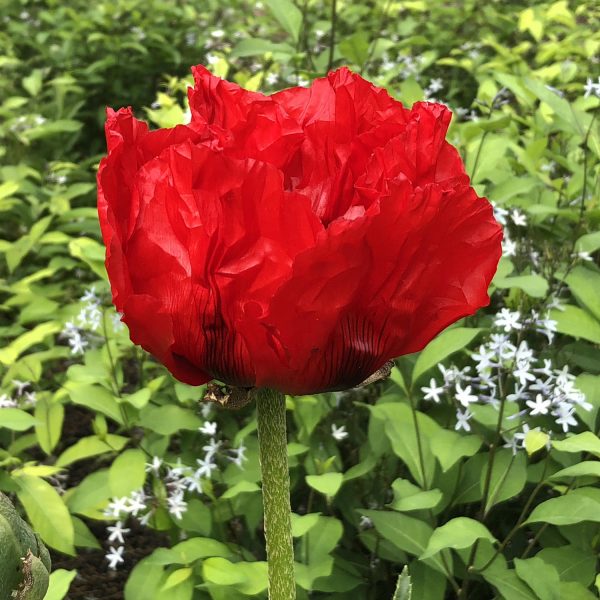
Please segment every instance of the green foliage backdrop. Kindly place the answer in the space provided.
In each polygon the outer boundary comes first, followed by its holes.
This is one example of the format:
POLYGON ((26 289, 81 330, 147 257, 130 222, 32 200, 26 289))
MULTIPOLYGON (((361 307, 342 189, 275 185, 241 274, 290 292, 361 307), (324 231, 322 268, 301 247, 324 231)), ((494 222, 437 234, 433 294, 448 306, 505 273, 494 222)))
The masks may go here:
POLYGON ((491 306, 440 335, 421 354, 398 359, 389 380, 343 393, 287 398, 298 598, 504 598, 508 600, 597 599, 600 541, 600 268, 600 159, 600 7, 593 1, 480 2, 307 0, 220 1, 110 0, 4 0, 0 9, 0 490, 10 495, 55 556, 48 600, 83 598, 94 589, 89 564, 105 579, 106 598, 187 600, 265 598, 267 587, 255 410, 225 411, 202 401, 205 390, 182 385, 132 343, 111 305, 95 208, 95 169, 104 148, 102 125, 105 106, 130 105, 155 126, 172 126, 189 118, 185 98, 190 65, 200 63, 247 88, 267 93, 323 75, 330 66, 348 65, 408 105, 423 99, 443 101, 455 112, 449 140, 460 149, 476 189, 491 200, 505 229, 504 255, 491 288, 491 306))

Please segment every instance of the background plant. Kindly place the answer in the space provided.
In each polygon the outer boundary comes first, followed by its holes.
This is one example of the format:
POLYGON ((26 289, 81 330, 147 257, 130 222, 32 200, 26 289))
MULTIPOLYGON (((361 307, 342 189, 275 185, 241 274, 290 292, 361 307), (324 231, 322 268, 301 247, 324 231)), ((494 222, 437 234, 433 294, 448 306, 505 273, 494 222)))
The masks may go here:
POLYGON ((200 402, 206 390, 182 385, 131 343, 110 303, 95 208, 95 166, 104 147, 101 129, 104 107, 130 104, 157 126, 171 126, 188 118, 185 95, 190 64, 200 63, 248 88, 270 92, 291 85, 306 85, 333 65, 348 64, 405 103, 434 98, 448 104, 456 113, 449 137, 459 147, 478 192, 490 198, 505 229, 504 256, 493 284, 491 307, 440 335, 420 354, 399 359, 389 381, 343 393, 288 398, 289 442, 299 598, 392 598, 398 573, 407 564, 414 598, 584 599, 598 597, 597 564, 600 514, 598 412, 600 405, 600 211, 598 207, 600 71, 600 11, 594 2, 481 3, 304 1, 169 3, 133 0, 95 3, 9 0, 3 4, 0 54, 0 490, 12 496, 56 558, 48 598, 85 597, 85 582, 73 578, 99 563, 105 582, 117 581, 126 598, 232 599, 267 596, 254 406, 235 412, 200 402))

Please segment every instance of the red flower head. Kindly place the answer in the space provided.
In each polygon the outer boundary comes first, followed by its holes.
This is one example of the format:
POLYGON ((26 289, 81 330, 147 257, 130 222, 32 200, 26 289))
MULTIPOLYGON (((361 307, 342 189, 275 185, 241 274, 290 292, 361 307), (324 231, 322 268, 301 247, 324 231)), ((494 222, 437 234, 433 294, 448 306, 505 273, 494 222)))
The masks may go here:
POLYGON ((441 104, 417 103, 409 111, 385 92, 344 68, 315 81, 310 88, 292 88, 270 96, 249 92, 195 67, 195 88, 190 90, 191 124, 152 132, 127 109, 109 110, 106 125, 108 156, 102 160, 98 175, 98 208, 114 302, 129 327, 131 339, 161 360, 178 379, 199 385, 214 378, 235 386, 272 388, 295 394, 344 389, 358 384, 394 357, 420 350, 446 326, 488 304, 487 290, 501 255, 501 232, 488 201, 474 193, 457 151, 444 139, 452 114, 441 104))

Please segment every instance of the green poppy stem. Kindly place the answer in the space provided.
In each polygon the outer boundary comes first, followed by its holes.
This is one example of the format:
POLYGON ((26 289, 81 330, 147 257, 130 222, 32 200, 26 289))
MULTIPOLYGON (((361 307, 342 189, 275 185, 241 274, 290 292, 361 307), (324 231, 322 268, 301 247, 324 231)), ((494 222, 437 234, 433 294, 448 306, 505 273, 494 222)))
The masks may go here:
POLYGON ((258 417, 259 452, 262 475, 262 486, 264 513, 264 523, 268 563, 269 585, 269 600, 292 600, 296 599, 293 546, 291 528, 290 481, 287 451, 286 420, 286 403, 284 394, 268 389, 261 389, 255 391, 258 417))

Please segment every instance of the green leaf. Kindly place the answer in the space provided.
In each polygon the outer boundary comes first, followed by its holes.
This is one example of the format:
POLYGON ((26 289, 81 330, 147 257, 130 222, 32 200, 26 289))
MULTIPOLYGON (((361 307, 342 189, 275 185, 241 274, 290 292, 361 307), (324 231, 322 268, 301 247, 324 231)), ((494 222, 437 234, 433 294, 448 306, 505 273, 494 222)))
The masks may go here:
POLYGON ((91 268, 94 273, 103 280, 107 279, 107 276, 104 264, 105 256, 105 247, 97 242, 97 241, 87 237, 79 237, 68 243, 69 251, 72 256, 81 260, 91 268))
POLYGON ((563 440, 553 441, 552 445, 557 451, 573 453, 582 452, 588 452, 600 457, 600 438, 591 432, 585 432, 578 434, 567 437, 563 440))
POLYGON ((412 375, 412 383, 416 383, 419 377, 454 353, 467 347, 482 330, 477 328, 455 327, 444 331, 428 344, 424 350, 420 353, 415 364, 412 375))
POLYGON ((521 581, 514 570, 509 569, 497 559, 491 566, 482 573, 483 578, 497 589, 505 600, 539 600, 539 598, 532 592, 530 588, 521 581))
POLYGON ((22 79, 22 84, 25 89, 32 97, 37 96, 40 91, 42 87, 42 69, 34 69, 28 76, 22 79))
MULTIPOLYGON (((526 482, 526 465, 525 457, 521 452, 514 455, 510 449, 500 449, 495 453, 493 465, 491 473, 488 496, 485 508, 485 514, 496 504, 513 497, 522 491, 526 482)), ((483 493, 487 471, 487 464, 486 467, 482 472, 480 482, 480 488, 483 493)))
POLYGON ((568 275, 565 280, 577 301, 591 313, 596 319, 600 320, 600 273, 594 270, 586 268, 582 266, 576 266, 568 275))
POLYGON ((229 57, 234 58, 254 56, 261 56, 266 54, 283 55, 292 56, 295 51, 293 47, 287 44, 281 43, 276 43, 263 39, 249 38, 239 41, 231 52, 229 57))
POLYGON ((329 497, 335 496, 339 490, 343 482, 343 475, 340 473, 327 473, 319 475, 306 475, 306 481, 308 485, 320 493, 329 497))
POLYGON ((560 600, 559 589, 559 576, 555 567, 545 562, 537 557, 525 560, 514 558, 515 570, 520 579, 524 581, 536 594, 542 600, 560 600))
POLYGON ((156 600, 164 577, 164 571, 151 562, 150 557, 146 557, 136 564, 128 578, 125 585, 124 594, 125 600, 156 600))
POLYGON ((400 512, 407 512, 415 510, 433 509, 439 504, 443 497, 442 491, 435 489, 424 491, 406 480, 398 479, 392 483, 392 488, 394 492, 394 500, 390 505, 391 508, 400 512))
POLYGON ((25 411, 17 408, 0 408, 0 428, 10 429, 16 431, 24 431, 36 425, 37 421, 32 415, 25 411))
POLYGON ((226 499, 231 499, 236 497, 240 494, 245 493, 254 493, 259 492, 261 488, 257 484, 253 482, 243 480, 237 483, 224 492, 219 498, 226 499))
POLYGON ((102 469, 91 474, 85 477, 76 487, 71 489, 65 496, 65 501, 69 509, 72 513, 87 514, 92 510, 98 508, 106 503, 111 495, 110 489, 108 483, 108 469, 102 469))
POLYGON ((301 537, 318 523, 319 519, 319 513, 311 513, 304 515, 300 515, 293 513, 291 514, 292 528, 292 533, 293 537, 301 537))
POLYGON ((561 599, 565 598, 569 600, 597 600, 598 596, 578 582, 563 582, 565 581, 559 583, 559 593, 558 597, 561 599))
POLYGON ((580 308, 572 305, 565 305, 561 310, 553 309, 550 313, 550 318, 556 321, 558 332, 577 338, 581 338, 592 342, 596 344, 600 344, 600 323, 592 316, 587 312, 580 308))
POLYGON ((401 573, 398 578, 397 583, 396 589, 392 600, 411 600, 412 596, 412 587, 411 578, 408 571, 408 567, 405 565, 401 573))
POLYGON ((361 67, 365 64, 368 58, 370 45, 367 34, 363 31, 357 31, 351 35, 346 36, 339 42, 338 47, 340 53, 351 63, 361 67))
POLYGON ((23 133, 24 137, 30 141, 36 140, 60 134, 77 132, 84 125, 78 121, 66 119, 60 119, 47 122, 28 130, 23 133))
POLYGON ((447 548, 460 549, 472 547, 476 540, 481 539, 486 539, 493 543, 496 541, 494 537, 483 524, 470 518, 464 517, 458 517, 451 520, 434 530, 430 538, 426 549, 420 557, 420 559, 429 558, 442 550, 447 548))
POLYGON ((582 477, 588 476, 593 477, 600 477, 600 462, 590 461, 584 461, 565 468, 553 474, 549 479, 552 480, 565 478, 582 477))
POLYGON ((442 429, 430 438, 430 443, 431 451, 437 459, 443 471, 446 472, 456 464, 461 458, 475 455, 481 446, 482 442, 481 438, 475 435, 461 435, 452 430, 442 429))
POLYGON ((413 477, 422 488, 428 488, 433 479, 435 468, 435 458, 431 450, 429 440, 433 438, 441 429, 437 423, 425 414, 415 411, 415 417, 419 426, 419 437, 415 427, 411 409, 407 404, 396 402, 380 403, 370 409, 374 417, 383 421, 385 432, 392 446, 394 452, 407 466, 413 477))
POLYGON ((600 498, 595 498, 588 496, 584 491, 588 488, 579 488, 562 496, 548 500, 536 506, 532 513, 525 523, 545 522, 555 525, 568 525, 586 521, 600 522, 600 498))
POLYGON ((66 386, 71 399, 74 403, 102 413, 122 425, 123 419, 120 409, 119 404, 111 392, 99 385, 92 385, 68 383, 66 386))
POLYGON ((193 569, 189 567, 185 567, 176 570, 169 575, 161 588, 161 592, 164 592, 172 588, 177 586, 191 577, 193 569))
POLYGON ((6 347, 0 349, 0 363, 9 366, 14 363, 23 352, 33 346, 42 343, 45 338, 58 332, 61 328, 57 323, 51 322, 47 322, 39 325, 33 329, 21 335, 6 347))
POLYGON ((63 600, 66 596, 69 590, 71 584, 77 574, 76 570, 69 571, 64 569, 57 569, 50 574, 49 587, 43 600, 63 600))
POLYGON ((227 547, 224 543, 210 538, 202 537, 194 537, 179 543, 171 548, 158 548, 146 559, 153 564, 158 565, 165 565, 176 564, 189 565, 201 559, 212 557, 234 558, 235 553, 227 547))
POLYGON ((109 434, 102 439, 97 436, 89 436, 81 439, 72 446, 66 449, 59 457, 56 462, 56 466, 64 467, 74 462, 109 452, 117 452, 121 450, 129 440, 127 437, 109 434))
POLYGON ((600 248, 600 231, 586 234, 577 239, 576 246, 576 252, 586 252, 590 253, 594 252, 600 248))
POLYGON ((192 410, 183 408, 173 404, 158 406, 148 405, 140 412, 139 421, 141 426, 145 427, 162 435, 170 435, 181 430, 196 430, 202 426, 203 422, 192 410))
POLYGON ((266 4, 285 31, 289 33, 295 43, 297 43, 301 32, 303 19, 302 13, 291 0, 264 0, 264 4, 266 4))
POLYGON ((580 583, 586 587, 592 583, 596 574, 596 557, 593 553, 584 551, 573 545, 566 545, 559 547, 551 547, 543 548, 535 555, 547 563, 552 565, 557 569, 561 581, 575 581, 580 583))
POLYGON ((541 430, 532 429, 527 432, 524 439, 524 446, 528 455, 530 456, 541 449, 546 447, 547 443, 549 439, 549 435, 541 430))
POLYGON ((46 454, 50 455, 60 439, 64 417, 64 408, 62 404, 58 402, 51 402, 44 398, 41 398, 37 401, 34 414, 36 421, 35 430, 39 445, 46 454))
POLYGON ((360 509, 360 512, 371 520, 378 533, 397 547, 402 550, 419 557, 425 550, 433 530, 430 525, 419 519, 395 512, 360 509))
POLYGON ((536 298, 543 298, 547 293, 549 285, 547 281, 542 276, 535 274, 525 275, 507 277, 498 277, 494 278, 493 283, 496 287, 503 289, 517 288, 523 290, 528 296, 536 298))
POLYGON ((202 571, 204 579, 208 582, 223 586, 232 586, 238 591, 244 594, 251 595, 256 595, 266 590, 268 585, 267 562, 239 562, 233 563, 224 558, 215 557, 204 560, 202 564, 202 571))
POLYGON ((47 545, 66 554, 74 555, 74 531, 73 524, 68 511, 62 499, 51 485, 42 479, 27 475, 19 475, 15 478, 19 486, 17 493, 19 499, 25 510, 33 528, 47 545))
POLYGON ((146 463, 146 457, 142 450, 136 449, 128 449, 118 456, 113 462, 109 470, 109 485, 112 496, 117 497, 127 496, 132 492, 142 488, 146 477, 145 467, 146 463))

